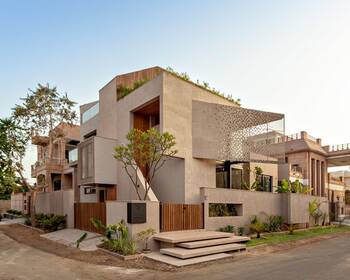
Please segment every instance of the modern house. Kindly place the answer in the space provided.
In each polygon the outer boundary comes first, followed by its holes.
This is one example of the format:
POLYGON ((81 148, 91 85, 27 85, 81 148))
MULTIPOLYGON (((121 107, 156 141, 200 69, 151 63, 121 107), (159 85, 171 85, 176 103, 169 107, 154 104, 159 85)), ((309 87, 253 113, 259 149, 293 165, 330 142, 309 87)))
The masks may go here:
MULTIPOLYGON (((113 201, 132 201, 136 199, 135 191, 121 164, 113 158, 114 146, 126 143, 126 135, 133 127, 143 131, 153 127, 162 132, 168 131, 175 136, 178 153, 168 161, 156 176, 154 186, 148 197, 149 201, 160 203, 160 231, 200 228, 214 229, 232 223, 237 226, 247 226, 252 215, 262 212, 281 215, 285 212, 282 200, 278 194, 273 194, 278 182, 278 158, 285 158, 284 142, 277 149, 269 140, 272 135, 284 135, 284 115, 280 114, 242 108, 234 100, 224 97, 216 91, 199 84, 194 83, 176 73, 157 67, 116 76, 99 91, 99 100, 80 106, 81 116, 78 170, 78 188, 76 193, 80 193, 79 202, 101 203, 113 201), (196 222, 189 225, 184 222, 189 212, 197 213, 198 218, 190 218, 196 222), (216 209, 223 207, 229 216, 221 218, 216 209), (166 217, 165 213, 178 217, 181 221, 168 224, 172 217, 166 217), (181 208, 176 215, 174 211, 170 214, 166 210, 175 207, 181 208), (254 183, 259 187, 251 189, 254 183), (261 169, 258 174, 256 168, 261 169)), ((140 189, 142 189, 143 173, 139 172, 140 189)), ((107 217, 107 223, 117 221, 107 217)), ((313 161, 321 169, 322 163, 313 161)), ((319 184, 321 193, 321 180, 319 184)), ((107 208, 107 214, 111 211, 107 208)))
MULTIPOLYGON (((289 156, 284 131, 284 114, 242 108, 236 101, 207 86, 190 81, 188 76, 158 67, 141 70, 116 76, 100 90, 96 101, 80 106, 80 128, 54 141, 58 148, 57 152, 50 151, 48 139, 43 136, 33 140, 39 145, 38 158, 41 165, 59 156, 58 162, 65 162, 58 170, 48 167, 33 171, 40 187, 47 192, 38 194, 36 206, 37 212, 63 214, 68 216, 68 226, 92 231, 96 230, 89 221, 92 217, 100 219, 103 223, 112 224, 124 220, 132 236, 145 229, 152 227, 159 233, 197 229, 216 230, 227 225, 248 228, 252 215, 280 215, 286 223, 305 225, 310 222, 308 207, 310 201, 315 198, 321 202, 327 202, 327 198, 320 196, 324 191, 323 178, 326 164, 317 152, 308 154, 311 166, 317 175, 311 175, 317 188, 316 196, 290 193, 275 193, 278 184, 279 164, 289 156), (154 128, 161 132, 169 132, 175 137, 177 154, 167 160, 164 166, 156 174, 153 187, 149 192, 146 201, 138 201, 135 189, 121 162, 114 159, 114 147, 128 143, 126 137, 132 127, 143 131, 154 128), (78 146, 78 160, 73 164, 69 164, 69 154, 78 146), (72 181, 65 178, 68 173, 72 173, 72 181), (67 188, 67 181, 72 182, 71 189, 67 188), (45 180, 40 180, 39 175, 44 176, 45 180)), ((137 172, 138 186, 141 193, 145 191, 143 168, 137 172)), ((227 240, 215 240, 223 246, 221 252, 232 251, 232 244, 223 245, 227 240)), ((160 244, 152 241, 151 248, 159 248, 164 240, 162 236, 154 237, 160 244)), ((322 211, 328 214, 328 203, 322 203, 322 211)), ((172 255, 169 250, 163 254, 172 255)))

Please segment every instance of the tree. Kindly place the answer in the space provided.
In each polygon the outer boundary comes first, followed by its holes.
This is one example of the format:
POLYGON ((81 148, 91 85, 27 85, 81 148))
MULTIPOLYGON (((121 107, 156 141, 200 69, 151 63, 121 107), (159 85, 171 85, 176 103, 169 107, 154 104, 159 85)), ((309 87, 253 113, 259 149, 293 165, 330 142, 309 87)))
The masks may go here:
MULTIPOLYGON (((52 144, 55 134, 53 129, 62 122, 73 124, 77 119, 77 115, 73 108, 76 103, 68 98, 67 94, 59 94, 56 87, 50 88, 49 84, 44 85, 38 84, 37 88, 34 90, 29 89, 29 92, 25 98, 21 98, 23 105, 16 105, 13 109, 13 117, 21 128, 26 131, 28 136, 38 134, 49 135, 49 146, 52 150, 52 144)), ((27 142, 30 140, 27 137, 27 142)), ((49 155, 52 154, 50 150, 49 155)), ((23 169, 22 165, 20 169, 23 169)))
POLYGON ((16 105, 13 109, 13 116, 20 122, 22 126, 29 131, 31 135, 36 134, 49 134, 59 123, 64 122, 72 125, 77 119, 77 115, 73 108, 75 107, 76 102, 70 100, 67 95, 58 93, 57 88, 55 87, 50 88, 49 84, 44 85, 38 84, 37 88, 34 90, 29 89, 29 92, 26 97, 21 99, 24 103, 21 105, 16 105))
POLYGON ((137 194, 139 200, 145 200, 146 200, 149 191, 153 186, 153 180, 155 175, 170 157, 174 156, 178 151, 174 149, 175 143, 175 137, 168 132, 162 133, 153 128, 143 132, 137 129, 132 129, 127 135, 128 144, 115 147, 115 158, 122 163, 123 167, 131 181, 137 194), (142 169, 145 181, 145 193, 142 199, 139 189, 138 174, 141 170, 142 169))
POLYGON ((29 188, 29 184, 26 181, 23 175, 23 169, 22 160, 25 154, 26 144, 29 139, 29 137, 25 130, 18 125, 15 120, 9 118, 0 119, 0 160, 1 158, 0 167, 0 191, 3 195, 10 194, 17 188, 19 183, 18 176, 20 177, 20 181, 21 185, 25 188, 29 188))

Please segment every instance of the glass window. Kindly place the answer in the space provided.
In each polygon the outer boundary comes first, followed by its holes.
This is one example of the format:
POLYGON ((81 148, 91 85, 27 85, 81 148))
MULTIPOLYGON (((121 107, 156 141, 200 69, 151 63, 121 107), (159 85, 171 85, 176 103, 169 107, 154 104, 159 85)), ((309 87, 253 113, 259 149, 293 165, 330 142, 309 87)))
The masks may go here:
POLYGON ((99 103, 97 103, 94 105, 82 114, 82 123, 85 123, 86 122, 97 115, 99 112, 99 103))
POLYGON ((89 143, 91 144, 84 145, 81 149, 82 161, 82 165, 81 178, 84 179, 93 177, 93 143, 89 143))
POLYGON ((231 188, 236 189, 241 189, 242 187, 242 182, 243 170, 239 169, 231 169, 231 188))

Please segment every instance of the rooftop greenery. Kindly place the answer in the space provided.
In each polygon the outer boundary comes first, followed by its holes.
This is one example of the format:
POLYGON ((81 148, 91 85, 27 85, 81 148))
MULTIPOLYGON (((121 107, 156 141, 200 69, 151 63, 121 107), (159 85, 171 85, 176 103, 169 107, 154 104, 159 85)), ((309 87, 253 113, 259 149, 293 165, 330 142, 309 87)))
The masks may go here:
MULTIPOLYGON (((192 81, 188 74, 185 72, 178 72, 173 69, 174 68, 168 67, 165 70, 170 73, 179 78, 183 80, 191 83, 201 88, 210 92, 211 93, 228 100, 239 106, 240 106, 241 99, 235 99, 231 96, 233 95, 225 94, 214 88, 210 86, 208 82, 202 81, 201 83, 198 79, 196 82, 192 81)), ((128 87, 130 86, 119 85, 117 89, 117 100, 119 100, 126 96, 149 81, 149 79, 142 79, 134 82, 132 86, 128 87)))
POLYGON ((179 78, 183 80, 191 83, 216 95, 224 98, 234 103, 239 106, 242 104, 240 104, 241 100, 239 99, 234 99, 232 96, 232 95, 221 92, 213 87, 210 86, 208 82, 202 81, 201 83, 198 79, 196 82, 192 81, 188 74, 185 72, 181 72, 181 73, 176 71, 172 68, 171 67, 167 67, 166 70, 179 78))

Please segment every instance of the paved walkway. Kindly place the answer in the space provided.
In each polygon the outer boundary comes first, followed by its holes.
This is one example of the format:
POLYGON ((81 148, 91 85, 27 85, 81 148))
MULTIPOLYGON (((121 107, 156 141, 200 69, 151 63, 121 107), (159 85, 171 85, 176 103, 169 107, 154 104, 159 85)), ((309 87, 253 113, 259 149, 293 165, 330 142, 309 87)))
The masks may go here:
POLYGON ((24 218, 18 218, 16 219, 2 219, 2 221, 0 221, 0 225, 5 225, 16 224, 21 223, 23 224, 25 220, 24 218))
POLYGON ((346 236, 328 240, 301 247, 281 253, 250 257, 228 263, 209 265, 196 269, 188 268, 180 272, 160 272, 120 268, 115 267, 94 265, 52 255, 18 243, 2 234, 0 229, 0 279, 12 280, 23 279, 32 280, 63 279, 67 280, 128 279, 179 279, 183 280, 188 279, 195 280, 212 279, 217 280, 221 279, 260 280, 300 280, 327 280, 332 279, 343 280, 349 280, 350 270, 350 238, 346 236))
POLYGON ((64 230, 59 230, 54 232, 43 234, 40 236, 48 239, 62 244, 68 246, 76 247, 76 241, 85 233, 87 233, 87 236, 84 241, 80 243, 79 249, 83 251, 92 251, 97 250, 97 245, 101 243, 102 238, 101 235, 97 234, 98 233, 89 232, 77 229, 62 229, 64 230))

